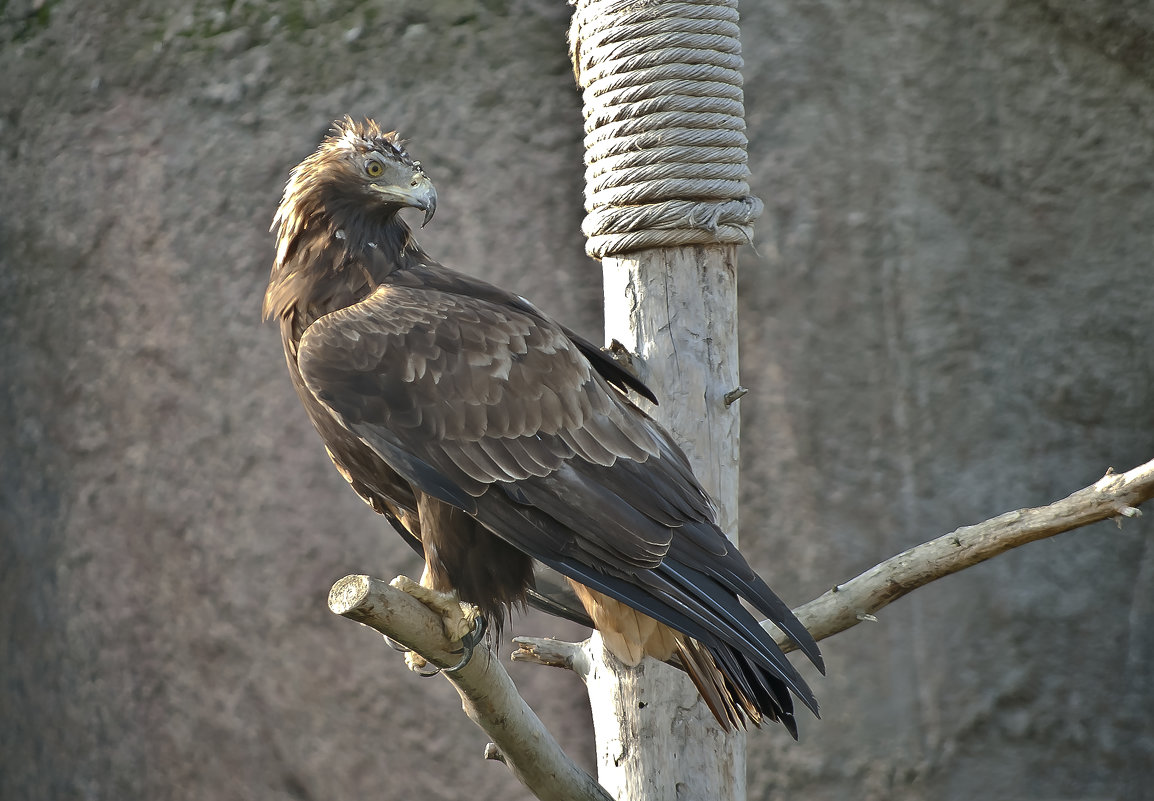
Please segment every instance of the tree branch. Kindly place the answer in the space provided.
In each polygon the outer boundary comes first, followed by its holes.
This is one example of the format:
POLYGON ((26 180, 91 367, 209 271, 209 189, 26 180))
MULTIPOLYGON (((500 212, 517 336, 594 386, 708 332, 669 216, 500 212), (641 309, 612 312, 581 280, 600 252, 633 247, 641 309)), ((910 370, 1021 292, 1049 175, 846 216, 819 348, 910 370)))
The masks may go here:
MULTIPOLYGON (((563 801, 614 801, 601 786, 566 755, 545 727, 520 696, 506 671, 487 648, 478 647, 470 661, 457 671, 443 673, 460 695, 465 713, 492 738, 499 754, 486 749, 486 757, 502 760, 524 785, 539 798, 563 801)), ((453 667, 460 658, 444 634, 441 619, 418 600, 381 580, 361 575, 351 575, 336 582, 330 591, 329 606, 333 612, 370 627, 422 655, 430 662, 442 668, 453 667)))
MULTIPOLYGON (((1111 469, 1097 482, 1047 506, 1011 511, 975 525, 964 527, 896 555, 793 611, 815 639, 821 640, 857 625, 893 601, 933 581, 989 559, 1016 547, 1103 520, 1140 516, 1137 506, 1154 496, 1154 460, 1121 474, 1115 474, 1111 469)), ((794 650, 793 643, 777 631, 777 641, 785 651, 794 650)))
MULTIPOLYGON (((964 527, 896 555, 793 611, 816 639, 824 639, 858 624, 895 600, 924 585, 1022 545, 1103 520, 1140 516, 1139 505, 1154 497, 1154 460, 1120 475, 1110 471, 1099 481, 1047 506, 1015 510, 972 526, 964 527)), ((497 749, 486 749, 486 756, 504 761, 522 783, 538 797, 566 801, 614 801, 594 779, 569 759, 518 693, 508 674, 488 649, 479 648, 470 662, 458 671, 443 674, 458 691, 466 714, 490 735, 497 749)), ((460 659, 444 635, 440 618, 416 599, 378 579, 351 575, 334 584, 328 601, 332 611, 370 627, 412 649, 440 668, 451 667, 460 659)), ((586 645, 531 638, 517 638, 513 659, 568 668, 584 676, 590 671, 586 645)), ((791 642, 778 632, 777 640, 785 651, 794 650, 791 642)))

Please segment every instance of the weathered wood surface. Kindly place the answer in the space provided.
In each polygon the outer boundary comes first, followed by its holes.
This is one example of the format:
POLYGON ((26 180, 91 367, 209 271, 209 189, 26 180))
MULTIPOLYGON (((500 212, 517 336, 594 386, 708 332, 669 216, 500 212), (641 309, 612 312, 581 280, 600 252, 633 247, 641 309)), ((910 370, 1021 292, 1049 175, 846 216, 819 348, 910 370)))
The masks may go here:
MULTIPOLYGON (((646 409, 673 433, 687 454, 700 481, 717 503, 721 528, 734 540, 737 536, 740 403, 726 403, 726 396, 739 385, 737 344, 736 248, 732 246, 698 246, 647 250, 629 256, 603 259, 606 341, 618 341, 638 357, 637 371, 659 398, 659 406, 646 409)), ((632 801, 678 801, 692 797, 739 801, 745 798, 745 739, 742 732, 723 733, 685 673, 648 659, 636 670, 627 669, 601 648, 596 637, 592 641, 593 666, 587 678, 596 732, 599 782, 616 798, 632 801)))

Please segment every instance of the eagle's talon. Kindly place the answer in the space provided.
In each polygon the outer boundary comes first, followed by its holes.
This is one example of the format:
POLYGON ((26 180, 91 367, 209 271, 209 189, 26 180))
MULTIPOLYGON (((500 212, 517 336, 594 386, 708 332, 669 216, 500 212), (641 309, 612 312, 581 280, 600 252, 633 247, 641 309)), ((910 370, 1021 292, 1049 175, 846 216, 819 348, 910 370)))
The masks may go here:
POLYGON ((416 652, 387 636, 383 636, 387 645, 394 650, 404 653, 404 658, 407 668, 421 677, 431 677, 436 675, 442 670, 434 665, 430 667, 428 661, 422 656, 416 652))
POLYGON ((408 668, 419 676, 425 678, 435 676, 442 671, 440 668, 434 665, 430 665, 424 657, 412 650, 408 650, 405 654, 405 663, 408 668))
POLYGON ((393 650, 404 653, 411 653, 413 650, 394 640, 386 635, 382 635, 387 645, 393 650))
POLYGON ((475 623, 474 628, 460 639, 462 646, 462 657, 454 666, 442 669, 447 673, 453 673, 465 667, 471 660, 476 646, 482 642, 487 632, 487 619, 483 615, 477 614, 474 619, 475 623))

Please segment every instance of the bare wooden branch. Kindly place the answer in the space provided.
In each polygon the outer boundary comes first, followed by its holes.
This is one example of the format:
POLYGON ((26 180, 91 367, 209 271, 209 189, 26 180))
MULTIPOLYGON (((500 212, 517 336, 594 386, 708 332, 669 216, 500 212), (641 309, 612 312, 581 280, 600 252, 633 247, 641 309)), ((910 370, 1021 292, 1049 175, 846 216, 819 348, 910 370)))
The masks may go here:
MULTIPOLYGON (((443 673, 460 695, 465 713, 492 738, 495 751, 523 784, 539 798, 563 801, 613 801, 606 791, 563 752, 552 736, 520 696, 506 671, 487 648, 478 647, 471 660, 457 671, 443 673)), ((381 580, 361 575, 351 575, 336 582, 330 591, 329 606, 333 612, 370 627, 422 655, 430 662, 442 668, 453 667, 461 659, 445 636, 440 618, 416 599, 381 580)))
POLYGON ((574 643, 548 638, 516 637, 512 640, 516 648, 510 655, 511 660, 567 669, 571 670, 583 679, 589 674, 589 655, 583 643, 574 643))
MULTIPOLYGON (((818 641, 852 627, 865 620, 876 620, 875 613, 893 601, 933 581, 989 559, 1016 547, 1106 519, 1132 518, 1141 514, 1137 507, 1154 496, 1154 464, 1153 460, 1119 475, 1110 470, 1099 481, 1047 506, 1011 511, 978 524, 964 527, 896 555, 795 610, 795 615, 818 641)), ((793 644, 777 631, 777 640, 784 650, 793 650, 793 644)))

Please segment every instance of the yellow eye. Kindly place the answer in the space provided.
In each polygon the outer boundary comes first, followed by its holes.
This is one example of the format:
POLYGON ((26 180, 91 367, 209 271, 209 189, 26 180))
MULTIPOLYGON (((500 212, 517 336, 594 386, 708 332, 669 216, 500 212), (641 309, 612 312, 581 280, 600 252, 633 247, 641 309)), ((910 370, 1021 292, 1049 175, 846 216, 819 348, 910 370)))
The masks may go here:
POLYGON ((367 174, 371 177, 379 177, 384 171, 383 165, 379 161, 371 160, 366 163, 365 168, 367 174))

